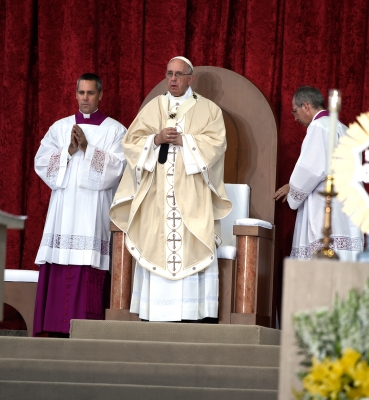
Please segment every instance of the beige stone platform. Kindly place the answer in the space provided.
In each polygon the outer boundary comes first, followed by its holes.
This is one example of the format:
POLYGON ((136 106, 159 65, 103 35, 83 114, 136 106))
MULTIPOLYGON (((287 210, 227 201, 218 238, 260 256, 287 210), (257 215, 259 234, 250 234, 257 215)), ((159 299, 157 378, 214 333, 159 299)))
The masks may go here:
POLYGON ((234 400, 244 399, 253 400, 277 400, 277 395, 280 332, 266 328, 231 325, 219 325, 102 321, 73 321, 71 329, 72 339, 0 337, 0 399, 20 399, 27 393, 27 399, 100 399, 119 400, 123 398, 145 400, 149 399, 234 400))

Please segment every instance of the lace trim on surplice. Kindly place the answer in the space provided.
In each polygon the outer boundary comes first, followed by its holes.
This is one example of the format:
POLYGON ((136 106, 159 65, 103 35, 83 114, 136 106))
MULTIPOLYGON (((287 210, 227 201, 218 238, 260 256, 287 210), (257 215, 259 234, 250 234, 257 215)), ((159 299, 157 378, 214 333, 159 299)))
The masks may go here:
POLYGON ((56 185, 56 182, 60 167, 61 150, 57 150, 51 155, 46 174, 46 178, 50 186, 53 187, 56 185))
MULTIPOLYGON (((332 237, 331 240, 332 240, 329 247, 335 251, 339 250, 356 251, 362 251, 363 247, 363 240, 360 238, 338 237, 332 237)), ((313 241, 308 247, 304 246, 298 247, 293 247, 291 253, 290 257, 295 259, 306 260, 310 260, 315 253, 320 250, 323 246, 320 240, 313 241)))
POLYGON ((103 185, 102 179, 103 177, 105 162, 105 152, 101 150, 96 148, 93 155, 91 162, 89 174, 89 187, 92 189, 99 190, 103 185))
POLYGON ((306 198, 308 195, 308 194, 298 190, 293 187, 290 187, 290 192, 289 192, 292 199, 297 202, 303 202, 306 198))
POLYGON ((47 246, 52 248, 72 250, 93 250, 105 255, 109 255, 109 241, 90 236, 74 235, 62 235, 58 234, 44 233, 42 239, 41 246, 47 246))

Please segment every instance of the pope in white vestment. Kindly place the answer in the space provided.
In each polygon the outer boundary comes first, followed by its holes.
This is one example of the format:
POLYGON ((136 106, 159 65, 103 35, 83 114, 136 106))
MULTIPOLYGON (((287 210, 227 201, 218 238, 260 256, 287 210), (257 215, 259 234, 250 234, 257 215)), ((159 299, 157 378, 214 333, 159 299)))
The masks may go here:
POLYGON ((218 267, 216 253, 216 244, 220 244, 221 240, 216 231, 217 222, 231 211, 231 204, 227 197, 223 181, 224 155, 226 148, 225 128, 221 110, 212 102, 193 92, 190 86, 193 79, 191 62, 183 57, 176 57, 168 63, 167 77, 169 92, 155 98, 143 108, 131 125, 122 143, 127 160, 127 167, 111 207, 110 216, 113 222, 126 233, 126 246, 137 261, 135 271, 131 307, 131 312, 139 314, 140 318, 152 321, 200 320, 207 317, 218 317, 218 267), (166 154, 165 145, 169 146, 166 154))
MULTIPOLYGON (((295 93, 292 103, 292 110, 296 120, 307 127, 307 132, 301 147, 301 152, 290 179, 290 183, 277 190, 275 197, 277 199, 286 196, 289 206, 293 209, 297 209, 297 213, 291 253, 291 258, 303 260, 310 260, 314 254, 322 248, 321 240, 323 236, 322 230, 325 211, 325 197, 318 193, 324 191, 327 163, 330 124, 328 111, 324 110, 324 99, 318 89, 310 87, 302 87, 295 93)), ((332 230, 330 246, 339 257, 341 261, 355 261, 357 255, 363 248, 363 236, 360 229, 352 223, 350 218, 342 211, 342 205, 337 199, 333 197, 331 221, 332 230)), ((347 127, 338 121, 336 130, 337 140, 346 133, 347 127)))
POLYGON ((96 89, 95 74, 86 74, 78 81, 77 96, 81 110, 76 114, 55 122, 46 134, 35 157, 35 171, 52 191, 44 230, 35 263, 40 266, 40 275, 37 294, 35 315, 34 334, 39 335, 48 332, 68 334, 70 319, 77 318, 104 319, 103 294, 109 263, 110 220, 108 214, 111 203, 126 163, 121 143, 126 130, 119 122, 106 116, 96 109, 98 102, 101 98, 102 91, 96 89))

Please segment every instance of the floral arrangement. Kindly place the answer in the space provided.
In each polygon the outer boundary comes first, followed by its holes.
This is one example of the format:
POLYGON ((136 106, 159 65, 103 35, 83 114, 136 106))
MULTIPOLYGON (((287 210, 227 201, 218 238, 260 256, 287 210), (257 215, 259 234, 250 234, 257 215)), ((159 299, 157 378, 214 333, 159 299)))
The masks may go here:
POLYGON ((296 340, 303 358, 302 364, 306 370, 298 372, 298 376, 302 381, 304 389, 300 392, 294 391, 295 400, 352 400, 369 398, 369 279, 361 294, 354 288, 350 291, 346 300, 341 300, 336 296, 333 309, 325 308, 317 309, 311 312, 299 312, 293 316, 293 322, 296 340))

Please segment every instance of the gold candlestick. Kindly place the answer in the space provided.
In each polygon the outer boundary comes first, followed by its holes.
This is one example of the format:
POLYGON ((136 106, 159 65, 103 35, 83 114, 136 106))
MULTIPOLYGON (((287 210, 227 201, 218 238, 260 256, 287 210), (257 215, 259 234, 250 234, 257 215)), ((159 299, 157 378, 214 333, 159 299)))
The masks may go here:
POLYGON ((337 260, 340 258, 338 256, 330 246, 332 242, 330 236, 332 232, 331 222, 332 198, 338 194, 334 192, 333 183, 333 175, 327 175, 325 183, 325 190, 318 193, 326 197, 324 221, 322 232, 324 236, 320 241, 322 245, 321 249, 316 252, 313 256, 314 259, 324 259, 337 260))
POLYGON ((338 116, 341 106, 341 92, 336 89, 330 89, 329 92, 328 104, 329 106, 329 122, 330 124, 329 129, 328 152, 326 162, 326 171, 327 175, 331 175, 332 171, 331 167, 333 151, 336 146, 337 138, 337 126, 338 116))
POLYGON ((319 193, 326 197, 325 212, 323 227, 322 232, 324 236, 320 242, 322 246, 318 252, 314 254, 313 258, 323 259, 338 260, 338 256, 330 246, 332 242, 330 236, 332 232, 331 222, 332 198, 337 195, 333 188, 333 176, 331 170, 332 156, 336 143, 337 136, 336 129, 338 119, 338 115, 341 105, 341 91, 332 88, 329 92, 329 97, 328 102, 330 123, 329 132, 328 149, 326 169, 325 191, 319 193))

